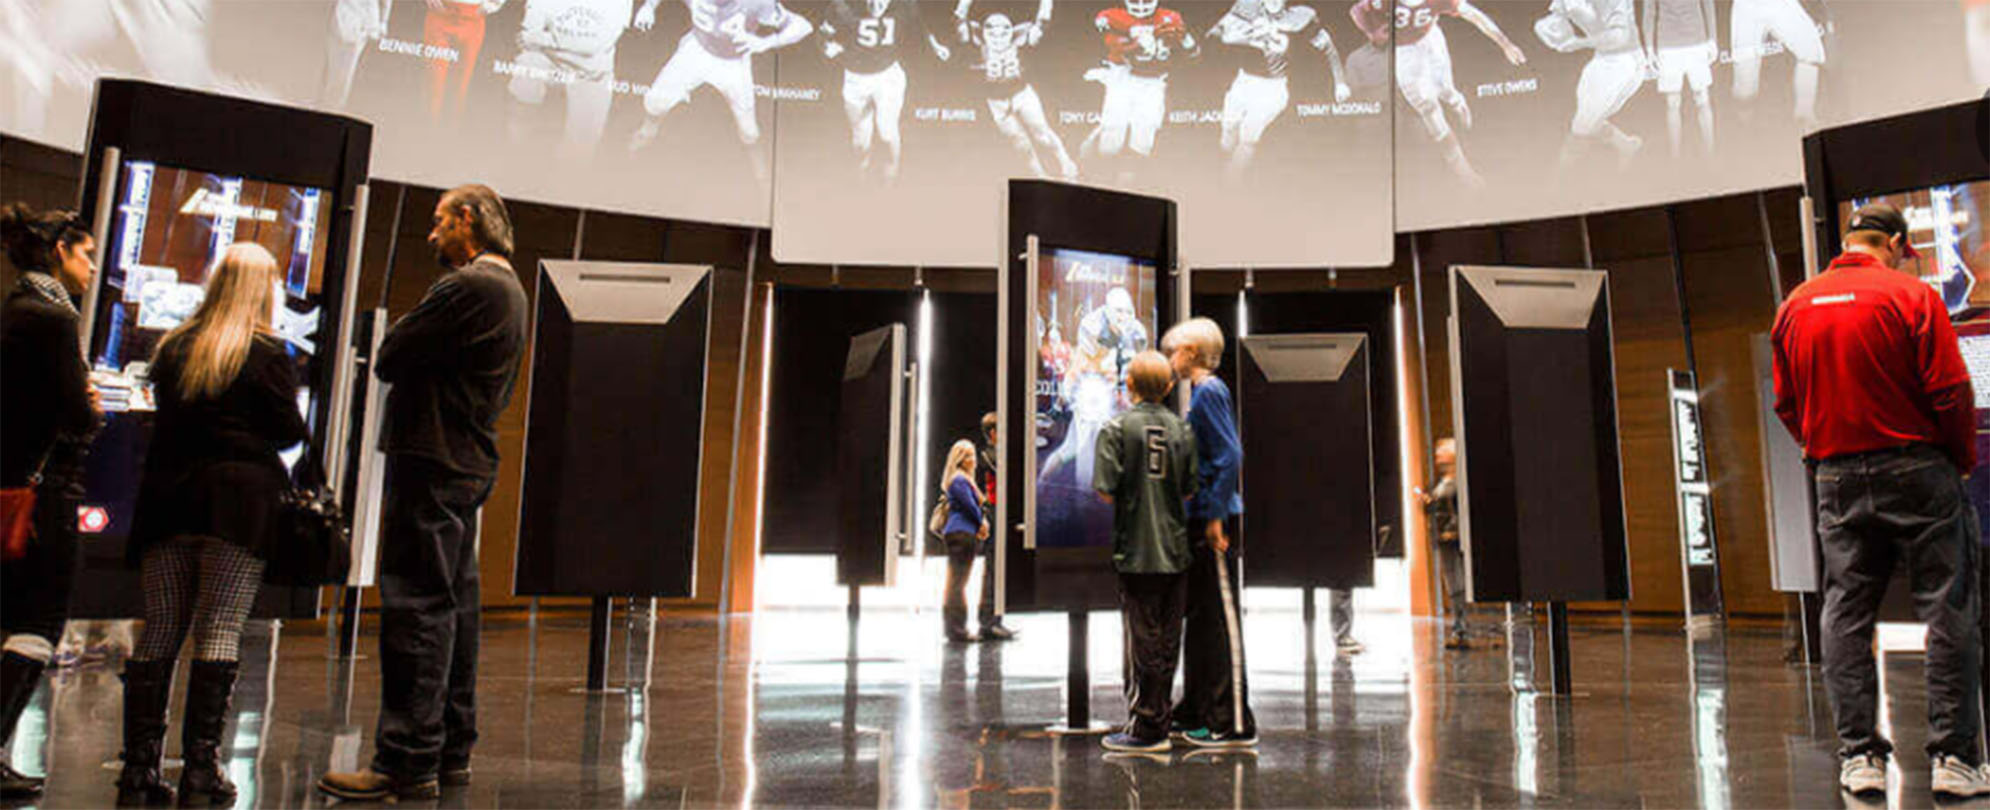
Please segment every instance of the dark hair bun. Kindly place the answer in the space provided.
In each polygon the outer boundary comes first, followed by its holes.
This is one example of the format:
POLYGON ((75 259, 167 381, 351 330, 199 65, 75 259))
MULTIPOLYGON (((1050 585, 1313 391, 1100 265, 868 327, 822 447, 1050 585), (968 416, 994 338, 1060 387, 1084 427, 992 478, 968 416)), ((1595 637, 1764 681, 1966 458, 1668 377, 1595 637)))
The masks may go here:
POLYGON ((0 207, 0 244, 10 261, 21 271, 48 271, 54 264, 56 246, 74 244, 89 235, 73 212, 53 211, 38 213, 25 204, 16 202, 0 207))

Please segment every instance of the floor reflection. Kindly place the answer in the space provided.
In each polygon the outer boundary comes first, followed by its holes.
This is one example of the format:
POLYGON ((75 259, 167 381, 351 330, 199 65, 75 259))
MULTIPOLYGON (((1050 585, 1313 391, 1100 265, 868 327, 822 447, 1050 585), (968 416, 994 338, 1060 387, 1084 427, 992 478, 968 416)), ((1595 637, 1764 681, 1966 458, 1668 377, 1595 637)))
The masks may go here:
MULTIPOLYGON (((1419 807, 1838 807, 1829 713, 1815 671, 1782 665, 1780 637, 1773 628, 1700 633, 1643 625, 1626 635, 1620 622, 1578 623, 1571 634, 1576 694, 1559 698, 1541 690, 1545 626, 1515 610, 1504 649, 1444 650, 1438 624, 1385 613, 1360 617, 1366 655, 1338 656, 1294 610, 1252 610, 1248 622, 1254 698, 1265 738, 1258 753, 1106 757, 1093 737, 1052 736, 1045 728, 1064 720, 1065 620, 1056 615, 1012 617, 1025 636, 1010 644, 946 645, 936 615, 876 609, 852 625, 840 609, 769 611, 756 618, 657 617, 642 603, 617 613, 609 693, 585 694, 586 626, 580 618, 492 619, 487 628, 481 685, 483 730, 474 786, 447 792, 441 807, 774 807, 948 808, 1408 806, 1419 807)), ((321 773, 366 763, 378 694, 378 659, 338 660, 320 633, 257 623, 248 635, 228 745, 243 807, 325 807, 309 788, 321 773)), ((44 807, 101 807, 112 801, 120 684, 112 671, 99 667, 65 671, 34 699, 12 750, 19 768, 53 774, 44 807)), ((1094 720, 1111 723, 1122 711, 1117 616, 1102 612, 1091 619, 1094 720)), ((1918 655, 1895 653, 1886 657, 1888 716, 1923 718, 1926 708, 1918 655)), ((1902 760, 1891 807, 1927 804, 1917 722, 1895 727, 1902 760)))

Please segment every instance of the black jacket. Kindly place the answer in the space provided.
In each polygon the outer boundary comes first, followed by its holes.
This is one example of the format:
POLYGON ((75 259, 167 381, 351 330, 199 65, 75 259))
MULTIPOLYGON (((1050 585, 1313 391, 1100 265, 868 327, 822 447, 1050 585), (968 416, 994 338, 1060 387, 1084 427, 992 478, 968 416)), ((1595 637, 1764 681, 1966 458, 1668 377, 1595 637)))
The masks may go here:
POLYGON ((278 452, 309 437, 297 400, 299 388, 294 361, 280 341, 270 337, 257 337, 236 379, 217 397, 190 401, 181 395, 179 383, 184 357, 178 346, 165 347, 153 361, 150 378, 159 409, 146 457, 127 560, 135 565, 151 545, 178 535, 211 536, 233 542, 268 560, 278 501, 291 482, 278 452))
POLYGON ((0 486, 21 487, 46 455, 43 477, 48 484, 79 482, 82 459, 99 419, 88 399, 88 370, 79 346, 80 322, 77 314, 45 299, 22 283, 0 305, 0 408, 0 486))
POLYGON ((374 362, 375 376, 393 385, 387 404, 381 451, 425 458, 461 474, 494 477, 498 469, 496 420, 510 401, 526 342, 527 298, 514 272, 504 262, 482 258, 437 280, 414 310, 396 321, 384 338, 374 362))

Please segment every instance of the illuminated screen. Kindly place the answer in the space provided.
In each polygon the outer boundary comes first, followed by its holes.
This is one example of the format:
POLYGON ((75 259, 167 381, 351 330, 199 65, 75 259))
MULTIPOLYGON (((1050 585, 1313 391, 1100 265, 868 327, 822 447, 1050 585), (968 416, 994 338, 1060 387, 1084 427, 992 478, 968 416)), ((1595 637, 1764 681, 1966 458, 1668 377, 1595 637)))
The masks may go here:
POLYGON ((1039 264, 1034 315, 1038 352, 1035 399, 1036 504, 1035 535, 1037 548, 1110 546, 1112 510, 1095 495, 1092 485, 1096 436, 1108 420, 1132 405, 1124 383, 1124 370, 1136 353, 1153 347, 1157 338, 1156 268, 1153 264, 1121 256, 1051 248, 1039 264))
POLYGON ((1894 194, 1856 198, 1840 203, 1838 221, 1844 224, 1858 207, 1879 201, 1896 206, 1909 222, 1909 239, 1922 257, 1904 262, 1915 269, 1920 277, 1941 293, 1952 316, 1973 309, 1990 307, 1990 241, 1986 241, 1986 219, 1990 219, 1990 180, 1977 180, 1894 194))
MULTIPOLYGON (((273 301, 272 323, 297 363, 298 407, 309 416, 313 397, 311 364, 322 338, 320 327, 325 278, 325 258, 333 200, 330 191, 170 167, 142 161, 127 161, 122 168, 94 323, 91 378, 100 393, 107 420, 91 451, 87 503, 105 514, 97 531, 117 535, 127 532, 157 403, 148 377, 152 356, 166 333, 192 316, 204 298, 204 287, 217 257, 232 243, 253 241, 268 249, 278 262, 282 291, 273 301)), ((294 465, 302 446, 284 452, 285 463, 294 465)))
POLYGON ((1965 488, 1980 514, 1990 507, 1990 475, 1983 475, 1984 468, 1990 465, 1990 319, 1955 324, 1959 345, 1973 384, 1976 410, 1975 437, 1978 465, 1965 480, 1965 488))

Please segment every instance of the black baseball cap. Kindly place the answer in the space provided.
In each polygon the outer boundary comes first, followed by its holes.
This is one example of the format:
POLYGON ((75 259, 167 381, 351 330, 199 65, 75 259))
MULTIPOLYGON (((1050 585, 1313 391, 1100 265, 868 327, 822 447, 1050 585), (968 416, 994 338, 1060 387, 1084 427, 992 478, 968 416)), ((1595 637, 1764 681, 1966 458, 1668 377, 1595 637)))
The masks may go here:
POLYGON ((1846 234, 1858 231, 1872 231, 1881 233, 1890 238, 1899 236, 1902 240, 1904 258, 1918 258, 1919 255, 1908 238, 1908 227, 1904 216, 1895 206, 1885 203, 1870 203, 1857 209, 1846 222, 1846 234))

